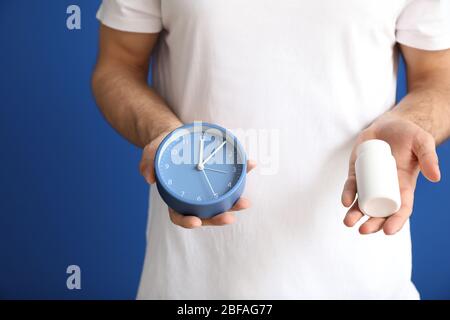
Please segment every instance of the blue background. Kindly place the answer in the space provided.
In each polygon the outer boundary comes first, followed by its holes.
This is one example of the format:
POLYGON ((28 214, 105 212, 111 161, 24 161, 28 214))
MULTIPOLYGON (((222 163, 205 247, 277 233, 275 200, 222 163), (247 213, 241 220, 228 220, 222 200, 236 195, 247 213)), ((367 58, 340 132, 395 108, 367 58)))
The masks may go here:
MULTIPOLYGON (((94 104, 90 89, 90 76, 96 58, 98 24, 94 17, 100 1, 87 0, 71 1, 56 0, 34 1, 0 1, 0 164, 0 298, 131 299, 135 297, 144 255, 148 187, 138 173, 140 151, 118 136, 105 122, 94 104), (69 31, 66 27, 66 7, 71 4, 78 4, 82 10, 82 30, 69 31), (66 267, 71 264, 78 264, 82 270, 82 289, 69 291, 66 287, 66 267)), ((443 175, 442 183, 435 185, 425 182, 421 176, 417 189, 412 227, 414 258, 413 278, 424 298, 450 298, 450 201, 448 196, 450 188, 450 145, 446 143, 438 149, 443 175)), ((399 96, 404 95, 404 80, 401 76, 399 96)))

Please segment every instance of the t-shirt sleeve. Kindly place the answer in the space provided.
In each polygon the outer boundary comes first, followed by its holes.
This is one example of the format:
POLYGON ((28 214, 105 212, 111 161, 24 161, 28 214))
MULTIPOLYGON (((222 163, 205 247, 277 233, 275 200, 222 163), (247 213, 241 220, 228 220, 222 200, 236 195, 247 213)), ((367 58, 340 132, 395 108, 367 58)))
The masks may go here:
POLYGON ((97 18, 105 25, 111 28, 123 31, 143 33, 157 33, 162 30, 161 7, 161 0, 103 0, 101 5, 97 13, 97 18))
POLYGON ((450 0, 410 0, 401 13, 397 21, 396 30, 396 38, 397 42, 414 48, 426 50, 441 50, 450 48, 450 0))

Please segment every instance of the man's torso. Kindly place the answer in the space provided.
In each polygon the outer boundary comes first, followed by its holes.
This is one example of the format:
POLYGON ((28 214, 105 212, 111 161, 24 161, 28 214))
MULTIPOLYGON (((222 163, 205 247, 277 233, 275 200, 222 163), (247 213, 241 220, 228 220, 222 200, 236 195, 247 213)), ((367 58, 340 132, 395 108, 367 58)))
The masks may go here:
POLYGON ((356 133, 395 104, 396 75, 395 26, 397 18, 407 1, 331 0, 305 1, 246 1, 168 0, 160 2, 164 29, 156 55, 155 86, 183 122, 201 120, 219 124, 235 132, 247 148, 248 156, 259 161, 259 169, 249 175, 245 195, 252 200, 253 207, 239 214, 237 223, 226 227, 207 227, 194 230, 185 230, 170 223, 165 205, 157 193, 156 188, 152 188, 147 254, 138 298, 418 298, 411 281, 411 251, 408 225, 396 236, 386 237, 381 234, 362 236, 342 224, 345 210, 340 203, 340 192, 347 173, 347 162, 356 133))

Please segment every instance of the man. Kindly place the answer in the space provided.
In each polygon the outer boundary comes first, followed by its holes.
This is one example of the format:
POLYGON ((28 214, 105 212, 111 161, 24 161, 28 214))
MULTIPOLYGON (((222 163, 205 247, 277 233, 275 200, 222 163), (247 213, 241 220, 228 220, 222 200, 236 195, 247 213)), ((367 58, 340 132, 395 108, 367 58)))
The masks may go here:
POLYGON ((411 247, 408 221, 413 205, 413 195, 419 170, 431 181, 439 181, 440 175, 435 146, 450 137, 450 10, 447 0, 347 0, 288 1, 260 0, 111 0, 103 2, 97 16, 101 21, 99 58, 93 77, 93 87, 98 104, 110 124, 129 141, 144 148, 140 170, 149 183, 154 183, 153 161, 156 148, 169 132, 183 124, 199 120, 216 123, 232 130, 258 133, 258 149, 268 150, 271 161, 269 170, 259 150, 249 156, 259 162, 258 169, 249 175, 246 192, 231 211, 206 220, 178 214, 164 204, 155 188, 151 188, 147 251, 138 298, 231 299, 249 298, 390 299, 418 299, 419 295, 411 281, 411 247), (373 137, 390 143, 397 162, 402 201, 402 208, 392 217, 365 219, 354 201, 356 190, 354 168, 355 146, 373 137), (409 94, 395 106, 397 60, 399 48, 406 60, 409 94), (151 53, 155 54, 154 87, 146 85, 151 53), (343 227, 344 207, 349 208, 344 220, 346 226, 359 226, 359 232, 343 227))

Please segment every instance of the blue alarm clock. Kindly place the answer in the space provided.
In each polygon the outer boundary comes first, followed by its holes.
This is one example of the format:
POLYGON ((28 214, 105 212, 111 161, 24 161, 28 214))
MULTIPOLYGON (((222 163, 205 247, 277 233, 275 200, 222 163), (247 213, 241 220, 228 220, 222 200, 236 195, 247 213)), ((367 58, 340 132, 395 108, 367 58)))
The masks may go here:
POLYGON ((197 216, 201 218, 209 218, 230 209, 241 196, 245 186, 247 165, 245 152, 237 138, 228 130, 217 125, 203 122, 195 122, 176 129, 166 136, 157 149, 154 166, 156 175, 156 185, 161 196, 168 206, 181 214, 197 216))

